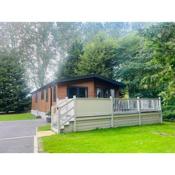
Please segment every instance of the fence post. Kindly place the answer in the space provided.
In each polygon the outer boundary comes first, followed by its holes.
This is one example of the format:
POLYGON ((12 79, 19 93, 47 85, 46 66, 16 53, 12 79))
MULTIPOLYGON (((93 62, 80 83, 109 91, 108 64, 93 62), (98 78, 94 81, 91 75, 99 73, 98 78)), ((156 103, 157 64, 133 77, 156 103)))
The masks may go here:
POLYGON ((161 98, 159 96, 159 106, 160 114, 160 118, 161 124, 163 122, 163 118, 161 105, 161 98))
POLYGON ((73 96, 74 102, 74 122, 73 131, 76 132, 76 96, 75 95, 73 96))
POLYGON ((114 116, 113 103, 113 98, 114 97, 110 96, 111 106, 111 127, 115 126, 114 125, 114 118, 113 120, 114 116))
POLYGON ((137 97, 137 107, 139 115, 139 125, 141 125, 141 112, 140 101, 140 97, 137 97))

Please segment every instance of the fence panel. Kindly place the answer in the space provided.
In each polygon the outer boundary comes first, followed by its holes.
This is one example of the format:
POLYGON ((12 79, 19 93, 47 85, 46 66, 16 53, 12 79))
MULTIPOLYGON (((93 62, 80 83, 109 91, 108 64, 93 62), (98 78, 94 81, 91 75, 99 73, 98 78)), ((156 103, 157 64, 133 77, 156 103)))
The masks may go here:
POLYGON ((110 99, 94 98, 85 98, 81 99, 77 98, 76 101, 76 116, 94 116, 107 115, 111 115, 112 109, 111 111, 111 107, 112 103, 110 99))
POLYGON ((121 113, 136 113, 138 112, 137 99, 122 99, 114 98, 113 101, 113 106, 114 114, 121 113))
POLYGON ((140 108, 141 112, 144 112, 151 111, 149 112, 154 111, 159 111, 160 109, 159 99, 140 99, 140 108))

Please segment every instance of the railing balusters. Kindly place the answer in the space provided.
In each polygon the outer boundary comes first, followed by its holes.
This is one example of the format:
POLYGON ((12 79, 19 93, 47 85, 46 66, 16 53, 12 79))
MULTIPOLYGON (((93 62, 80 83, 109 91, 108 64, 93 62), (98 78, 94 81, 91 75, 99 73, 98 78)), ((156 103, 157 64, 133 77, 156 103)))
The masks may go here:
MULTIPOLYGON (((124 99, 114 98, 113 107, 114 113, 135 113, 139 110, 138 109, 137 99, 124 99)), ((138 100, 140 101, 139 108, 140 106, 140 110, 141 112, 154 111, 158 111, 159 109, 159 100, 157 99, 143 99, 145 98, 138 100)))

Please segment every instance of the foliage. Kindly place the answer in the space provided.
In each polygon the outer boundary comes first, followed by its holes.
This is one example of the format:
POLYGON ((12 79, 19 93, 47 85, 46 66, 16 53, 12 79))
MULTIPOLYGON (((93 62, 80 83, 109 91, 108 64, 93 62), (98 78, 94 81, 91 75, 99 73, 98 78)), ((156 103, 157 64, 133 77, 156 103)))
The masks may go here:
POLYGON ((164 120, 175 120, 175 106, 173 105, 165 105, 167 106, 163 106, 163 116, 164 120))
POLYGON ((69 133, 50 136, 41 138, 42 147, 44 152, 55 153, 114 153, 171 153, 175 152, 175 141, 174 137, 175 133, 175 122, 168 122, 160 125, 147 125, 140 127, 141 126, 131 127, 116 128, 104 129, 100 129, 92 131, 83 132, 69 133))
POLYGON ((71 46, 68 51, 68 55, 64 60, 64 61, 61 66, 62 67, 59 67, 56 73, 56 77, 59 78, 64 78, 76 76, 77 74, 76 72, 78 64, 80 60, 80 57, 83 53, 83 45, 82 41, 78 40, 75 40, 71 46))
POLYGON ((156 87, 156 85, 149 82, 149 81, 145 82, 145 76, 150 74, 150 73, 154 71, 156 65, 148 65, 148 62, 152 59, 152 55, 150 53, 150 48, 147 48, 146 44, 147 44, 144 38, 138 35, 138 33, 134 32, 135 33, 131 33, 124 37, 119 40, 117 51, 117 59, 120 63, 120 64, 115 70, 115 77, 122 80, 123 81, 127 84, 127 88, 129 92, 129 96, 132 97, 140 96, 141 97, 156 97, 159 91, 159 87, 156 87))
POLYGON ((2 52, 9 53, 10 55, 14 55, 19 58, 25 69, 25 74, 26 78, 28 81, 28 86, 38 88, 44 85, 48 80, 48 70, 53 69, 53 64, 56 63, 57 49, 56 51, 57 45, 57 43, 53 35, 54 28, 53 23, 3 23, 0 27, 0 33, 3 35, 0 35, 1 39, 0 47, 2 52))
POLYGON ((101 75, 105 77, 111 78, 113 77, 113 73, 114 59, 116 56, 116 50, 117 44, 115 40, 109 37, 108 37, 102 33, 100 33, 91 41, 85 45, 84 49, 84 53, 81 55, 80 60, 78 63, 77 69, 76 72, 78 75, 95 74, 101 75))
POLYGON ((175 23, 161 23, 159 24, 153 25, 143 30, 138 33, 128 35, 121 39, 118 50, 119 55, 118 57, 121 61, 121 65, 116 70, 116 77, 124 81, 128 84, 128 89, 130 96, 153 97, 161 96, 165 105, 174 103, 174 92, 175 88, 174 71, 175 60, 174 58, 175 52, 174 48, 175 34, 175 23))
POLYGON ((30 99, 27 95, 29 94, 29 90, 26 85, 26 83, 24 77, 24 70, 20 62, 17 58, 8 56, 0 55, 0 111, 8 113, 10 111, 20 112, 23 111, 28 110, 30 105, 30 99))
POLYGON ((99 74, 103 76, 123 81, 127 86, 126 90, 130 97, 140 96, 141 97, 156 97, 161 96, 165 106, 175 104, 175 57, 175 23, 110 23, 106 22, 102 23, 84 23, 78 22, 74 23, 0 23, 0 52, 7 56, 18 57, 20 63, 24 69, 24 77, 27 81, 29 86, 33 88, 37 88, 42 86, 53 79, 54 75, 57 78, 69 77, 93 73, 99 74))
POLYGON ((162 96, 164 100, 164 104, 172 103, 175 99, 174 93, 175 91, 175 81, 174 77, 175 73, 174 69, 175 67, 175 57, 174 59, 175 51, 174 47, 175 35, 175 24, 173 23, 160 23, 159 25, 155 25, 151 27, 143 32, 143 36, 149 41, 149 47, 151 47, 154 49, 153 52, 152 60, 151 60, 150 64, 159 65, 160 69, 149 75, 153 80, 153 82, 158 81, 158 85, 162 87, 160 95, 162 96))
POLYGON ((100 32, 104 32, 111 36, 115 38, 124 35, 130 31, 142 28, 150 23, 124 23, 120 22, 108 23, 107 22, 101 23, 93 23, 85 22, 87 23, 77 22, 49 22, 45 23, 37 22, 22 22, 20 23, 0 23, 0 52, 5 52, 9 54, 14 55, 21 59, 22 64, 25 68, 25 75, 29 85, 32 89, 40 87, 47 83, 53 79, 56 71, 61 71, 62 64, 65 64, 65 59, 67 56, 68 51, 73 43, 78 39, 83 41, 84 44, 92 40, 96 34, 100 32))

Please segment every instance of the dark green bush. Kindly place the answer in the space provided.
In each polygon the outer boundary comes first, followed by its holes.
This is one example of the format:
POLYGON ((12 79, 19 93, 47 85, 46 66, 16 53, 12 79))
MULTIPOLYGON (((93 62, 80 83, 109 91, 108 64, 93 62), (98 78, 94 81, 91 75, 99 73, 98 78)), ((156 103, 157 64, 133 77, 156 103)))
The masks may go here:
POLYGON ((162 110, 163 112, 163 116, 164 120, 175 120, 175 105, 166 105, 168 106, 163 106, 162 110))

